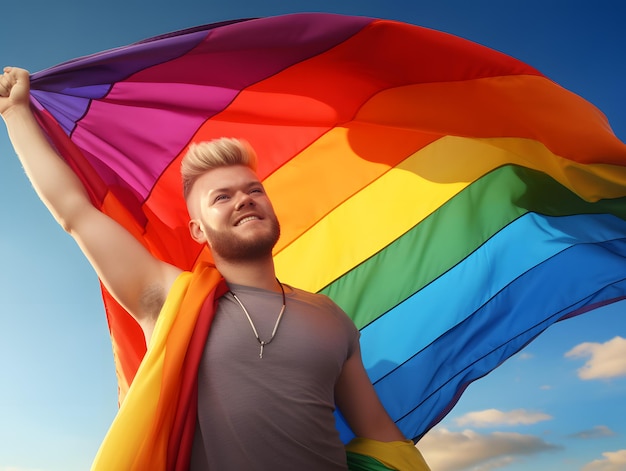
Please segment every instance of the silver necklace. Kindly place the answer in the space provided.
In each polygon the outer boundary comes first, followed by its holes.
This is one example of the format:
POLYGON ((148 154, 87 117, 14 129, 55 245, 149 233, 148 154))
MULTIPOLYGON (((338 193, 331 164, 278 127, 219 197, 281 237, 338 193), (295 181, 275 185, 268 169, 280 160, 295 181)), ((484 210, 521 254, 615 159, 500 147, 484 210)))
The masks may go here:
POLYGON ((264 346, 270 344, 274 338, 286 307, 286 303, 284 287, 280 281, 276 279, 281 289, 282 295, 282 306, 273 329, 270 339, 266 341, 261 340, 256 329, 254 324, 247 310, 244 305, 236 295, 233 291, 229 291, 232 296, 242 309, 248 320, 255 336, 260 345, 260 351, 259 358, 263 358, 263 354, 264 346))

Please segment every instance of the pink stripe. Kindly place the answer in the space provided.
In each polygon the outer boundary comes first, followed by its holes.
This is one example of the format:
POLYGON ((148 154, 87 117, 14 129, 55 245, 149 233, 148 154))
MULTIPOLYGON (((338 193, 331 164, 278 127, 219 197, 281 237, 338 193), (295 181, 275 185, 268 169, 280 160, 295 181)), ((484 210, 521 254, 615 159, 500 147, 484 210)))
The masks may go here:
POLYGON ((74 132, 73 139, 88 154, 97 155, 110 166, 112 172, 128 182, 133 191, 143 200, 147 197, 155 181, 175 156, 179 154, 202 123, 226 107, 242 89, 277 73, 294 64, 328 50, 356 33, 372 21, 371 19, 319 14, 315 15, 292 15, 233 24, 209 32, 206 39, 186 55, 163 64, 138 72, 125 81, 117 83, 105 99, 93 101, 89 110, 74 132), (149 155, 147 166, 139 163, 149 155))

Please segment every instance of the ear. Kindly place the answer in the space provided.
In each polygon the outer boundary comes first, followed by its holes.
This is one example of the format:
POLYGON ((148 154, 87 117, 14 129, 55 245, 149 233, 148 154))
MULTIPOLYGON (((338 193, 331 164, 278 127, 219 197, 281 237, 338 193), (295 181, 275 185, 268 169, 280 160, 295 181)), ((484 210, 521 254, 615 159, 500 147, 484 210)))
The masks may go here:
POLYGON ((207 241, 207 239, 201 224, 197 219, 191 219, 188 224, 189 231, 192 238, 197 242, 204 245, 207 241))

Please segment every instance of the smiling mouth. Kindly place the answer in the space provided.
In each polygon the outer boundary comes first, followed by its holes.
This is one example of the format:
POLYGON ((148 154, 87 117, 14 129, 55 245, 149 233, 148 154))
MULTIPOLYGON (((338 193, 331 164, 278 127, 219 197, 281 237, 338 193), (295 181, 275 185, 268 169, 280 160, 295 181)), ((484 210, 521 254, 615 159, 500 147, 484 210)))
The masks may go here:
POLYGON ((248 216, 237 222, 236 226, 238 226, 246 223, 253 220, 259 220, 260 218, 256 216, 248 216))

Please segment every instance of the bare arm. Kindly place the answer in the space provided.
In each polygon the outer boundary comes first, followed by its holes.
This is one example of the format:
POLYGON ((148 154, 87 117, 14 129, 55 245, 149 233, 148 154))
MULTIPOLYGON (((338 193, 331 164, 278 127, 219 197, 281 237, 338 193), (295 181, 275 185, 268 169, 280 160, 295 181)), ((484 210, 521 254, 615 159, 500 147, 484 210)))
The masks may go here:
POLYGON ((335 400, 340 410, 356 436, 385 442, 406 440, 404 436, 391 419, 382 405, 374 388, 364 368, 361 357, 360 350, 356 350, 345 363, 339 379, 335 387, 335 400))
POLYGON ((115 221, 99 211, 94 207, 80 181, 49 143, 31 112, 29 104, 29 76, 26 70, 6 67, 0 78, 0 112, 6 124, 12 144, 36 192, 58 222, 75 239, 108 290, 141 324, 148 339, 160 308, 159 299, 163 299, 180 270, 153 257, 137 240, 115 221))

